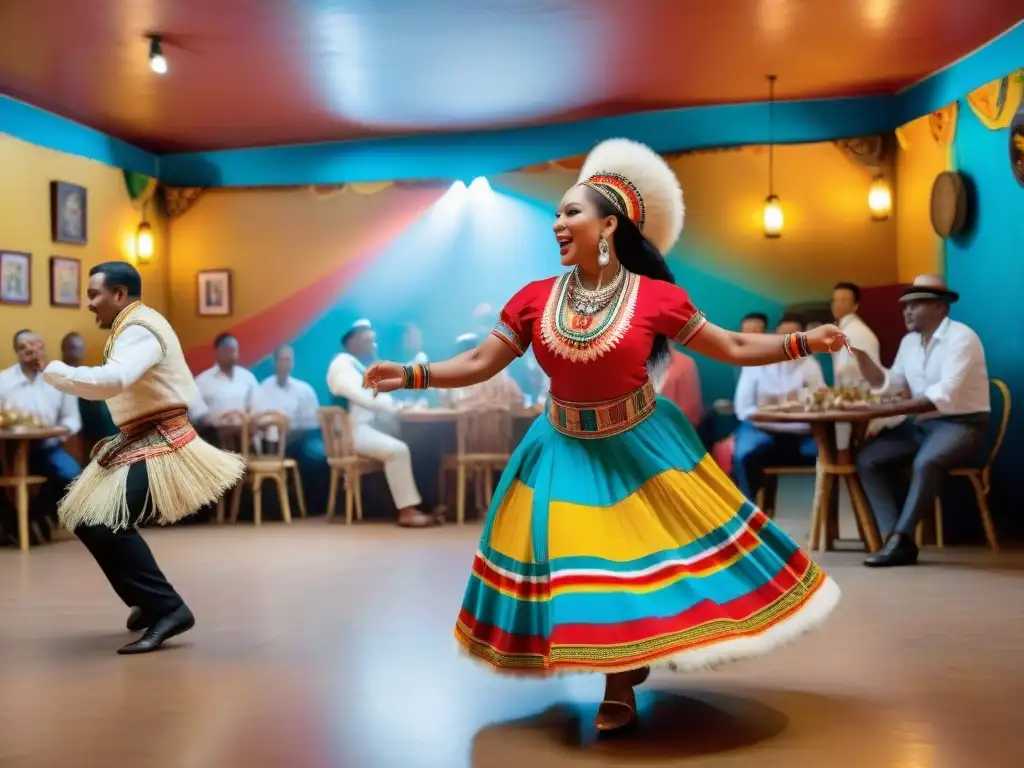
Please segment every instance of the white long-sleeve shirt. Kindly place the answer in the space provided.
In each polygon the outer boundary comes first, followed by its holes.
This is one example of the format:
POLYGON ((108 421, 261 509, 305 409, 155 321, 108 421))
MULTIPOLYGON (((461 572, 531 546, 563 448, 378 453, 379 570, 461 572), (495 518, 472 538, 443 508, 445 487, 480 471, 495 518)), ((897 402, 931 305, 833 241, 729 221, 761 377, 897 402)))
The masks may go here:
POLYGON ((164 350, 156 336, 140 325, 128 325, 118 336, 107 362, 100 366, 69 366, 60 361, 50 361, 43 372, 44 379, 59 390, 87 400, 108 400, 122 393, 134 384, 149 370, 164 358, 164 350))
POLYGON ((57 389, 40 374, 30 378, 25 374, 20 365, 17 364, 0 372, 0 400, 7 408, 34 415, 46 426, 60 426, 68 430, 69 436, 78 433, 82 427, 80 413, 76 399, 72 396, 57 389))
MULTIPOLYGON (((979 337, 969 326, 946 317, 939 326, 926 348, 920 333, 908 333, 902 340, 892 367, 885 374, 883 385, 875 391, 884 394, 894 394, 908 390, 912 397, 925 397, 933 404, 941 416, 987 413, 991 411, 989 381, 984 351, 979 337)), ((920 420, 929 417, 925 415, 916 417, 920 420)))
POLYGON ((251 409, 254 414, 269 412, 280 412, 288 418, 291 429, 295 431, 316 429, 318 425, 317 411, 319 404, 315 390, 306 382, 290 377, 282 388, 275 375, 267 378, 259 385, 253 396, 251 409))
POLYGON ((110 350, 103 365, 92 367, 70 367, 58 361, 51 362, 43 372, 44 379, 62 391, 87 400, 105 400, 115 424, 122 425, 171 407, 185 407, 196 398, 196 386, 173 328, 161 314, 140 302, 135 302, 124 309, 113 325, 121 330, 114 330, 110 350))
POLYGON ((397 411, 398 407, 389 393, 383 393, 374 398, 372 390, 363 387, 363 376, 366 369, 355 357, 348 353, 341 353, 335 357, 330 366, 327 375, 328 388, 333 395, 344 398, 348 401, 351 417, 354 424, 371 424, 378 414, 390 414, 397 411))
POLYGON ((256 377, 249 370, 237 365, 233 367, 230 375, 223 372, 219 366, 215 365, 195 377, 196 385, 209 410, 212 419, 228 411, 250 412, 252 405, 252 400, 258 385, 256 377))
MULTIPOLYGON (((817 389, 825 386, 824 376, 820 364, 812 356, 800 359, 753 367, 743 367, 734 398, 734 412, 739 421, 747 421, 761 407, 783 401, 789 395, 804 389, 817 389)), ((804 423, 758 424, 761 429, 779 432, 808 432, 810 427, 804 423)))
MULTIPOLYGON (((837 324, 846 335, 852 348, 863 350, 876 365, 880 367, 880 345, 877 336, 865 322, 856 314, 850 314, 840 319, 837 324)), ((837 351, 832 353, 834 377, 836 387, 857 387, 866 383, 855 359, 844 345, 837 351)))
MULTIPOLYGON (((879 339, 869 326, 857 314, 849 314, 840 319, 837 324, 846 335, 852 348, 863 350, 875 364, 881 368, 879 339)), ((837 351, 832 353, 834 378, 834 382, 837 387, 851 387, 856 388, 868 386, 855 359, 844 345, 837 351)), ((838 450, 846 450, 850 444, 852 429, 849 423, 837 423, 835 427, 838 450)), ((869 432, 874 432, 881 428, 893 426, 905 417, 895 417, 885 420, 875 420, 869 428, 869 432)))

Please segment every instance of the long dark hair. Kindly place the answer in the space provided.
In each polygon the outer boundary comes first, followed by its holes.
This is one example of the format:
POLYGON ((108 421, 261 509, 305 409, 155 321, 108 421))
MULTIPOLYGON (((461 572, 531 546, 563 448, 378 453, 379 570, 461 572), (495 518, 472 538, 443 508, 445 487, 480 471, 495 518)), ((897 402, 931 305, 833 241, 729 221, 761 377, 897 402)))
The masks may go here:
MULTIPOLYGON (((632 221, 620 213, 603 195, 589 187, 585 187, 586 193, 594 204, 600 217, 615 216, 618 222, 612 238, 612 242, 616 256, 621 265, 630 272, 653 279, 675 284, 675 278, 662 254, 640 231, 632 221)), ((665 361, 670 354, 669 341, 665 335, 656 335, 648 360, 649 365, 657 366, 665 361)))

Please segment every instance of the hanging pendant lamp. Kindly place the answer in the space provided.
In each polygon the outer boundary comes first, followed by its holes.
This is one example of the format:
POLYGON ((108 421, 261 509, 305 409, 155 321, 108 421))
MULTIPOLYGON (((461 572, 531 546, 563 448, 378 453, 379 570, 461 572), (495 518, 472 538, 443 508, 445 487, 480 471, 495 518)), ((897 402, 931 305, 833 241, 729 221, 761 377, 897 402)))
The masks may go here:
POLYGON ((774 192, 774 116, 775 84, 777 76, 770 74, 767 78, 769 86, 769 132, 768 151, 769 173, 768 183, 769 193, 765 200, 762 218, 764 236, 773 239, 781 237, 784 224, 784 213, 780 199, 774 192))

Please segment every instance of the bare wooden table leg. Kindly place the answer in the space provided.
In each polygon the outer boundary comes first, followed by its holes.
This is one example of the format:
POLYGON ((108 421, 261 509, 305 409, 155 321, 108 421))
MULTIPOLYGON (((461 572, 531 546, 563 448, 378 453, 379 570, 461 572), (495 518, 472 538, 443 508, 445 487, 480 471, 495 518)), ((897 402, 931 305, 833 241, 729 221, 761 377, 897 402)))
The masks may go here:
POLYGON ((875 522, 874 516, 859 480, 857 474, 848 474, 846 479, 852 505, 864 538, 867 549, 871 552, 878 552, 881 548, 881 539, 875 522))
POLYGON ((814 499, 812 503, 812 518, 808 546, 811 551, 817 550, 820 544, 825 549, 831 549, 831 543, 828 539, 828 530, 829 502, 834 484, 834 480, 831 476, 830 467, 834 458, 834 428, 830 422, 814 422, 810 425, 818 447, 814 499))
POLYGON ((26 552, 30 549, 29 526, 29 497, 27 480, 28 476, 28 456, 29 440, 17 440, 13 464, 12 478, 15 482, 15 498, 19 543, 19 547, 22 552, 26 552))

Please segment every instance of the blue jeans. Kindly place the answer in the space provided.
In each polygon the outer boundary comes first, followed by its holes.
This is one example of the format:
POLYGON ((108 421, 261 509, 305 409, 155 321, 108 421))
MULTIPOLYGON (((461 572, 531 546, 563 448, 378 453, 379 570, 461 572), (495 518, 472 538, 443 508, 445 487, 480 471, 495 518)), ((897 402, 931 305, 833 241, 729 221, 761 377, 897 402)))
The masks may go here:
POLYGON ((81 473, 81 466, 65 449, 61 443, 52 443, 44 442, 31 446, 29 456, 29 469, 30 473, 43 476, 59 485, 62 490, 81 473))
POLYGON ((81 474, 81 466, 65 449, 62 443, 46 441, 32 446, 29 453, 29 473, 47 477, 47 482, 36 502, 39 512, 46 515, 54 515, 58 503, 63 496, 68 485, 81 474))
POLYGON ((782 433, 766 431, 749 422, 740 422, 735 434, 735 442, 733 462, 733 478, 738 488, 748 500, 753 501, 764 484, 764 468, 774 466, 798 466, 813 465, 817 457, 817 447, 813 437, 807 434, 782 433))

